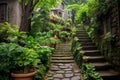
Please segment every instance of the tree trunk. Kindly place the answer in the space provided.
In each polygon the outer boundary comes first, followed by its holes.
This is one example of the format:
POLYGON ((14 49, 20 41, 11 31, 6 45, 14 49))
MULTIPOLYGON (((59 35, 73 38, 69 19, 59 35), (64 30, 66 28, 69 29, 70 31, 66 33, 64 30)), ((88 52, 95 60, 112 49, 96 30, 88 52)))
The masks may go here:
POLYGON ((29 24, 30 24, 28 20, 28 15, 27 17, 25 13, 25 15, 23 14, 21 21, 20 27, 19 31, 29 32, 30 28, 29 30, 30 27, 29 24))
POLYGON ((32 1, 26 5, 25 4, 24 0, 21 4, 22 10, 21 22, 19 31, 23 31, 29 33, 31 29, 31 18, 30 18, 32 15, 33 7, 34 7, 32 3, 32 1))

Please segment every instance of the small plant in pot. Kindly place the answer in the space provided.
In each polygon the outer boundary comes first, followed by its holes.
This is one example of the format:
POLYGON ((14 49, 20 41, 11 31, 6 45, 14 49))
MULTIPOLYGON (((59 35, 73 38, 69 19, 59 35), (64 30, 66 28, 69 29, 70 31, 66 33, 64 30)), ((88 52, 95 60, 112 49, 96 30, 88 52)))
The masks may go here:
POLYGON ((14 77, 15 80, 33 80, 33 76, 37 73, 36 72, 35 70, 37 66, 40 62, 40 59, 38 59, 39 55, 32 49, 27 48, 23 48, 23 53, 20 53, 22 54, 16 57, 15 55, 13 59, 14 59, 13 62, 14 67, 15 65, 13 73, 11 73, 11 76, 14 77))
POLYGON ((4 64, 8 64, 3 66, 4 67, 8 67, 9 71, 12 72, 11 75, 13 79, 14 80, 33 80, 33 77, 36 73, 35 69, 40 62, 40 59, 38 57, 40 56, 32 49, 31 49, 19 46, 18 44, 12 43, 1 43, 0 46, 0 56, 2 57, 0 57, 3 62, 4 60, 4 64), (6 59, 3 59, 4 58, 6 59))

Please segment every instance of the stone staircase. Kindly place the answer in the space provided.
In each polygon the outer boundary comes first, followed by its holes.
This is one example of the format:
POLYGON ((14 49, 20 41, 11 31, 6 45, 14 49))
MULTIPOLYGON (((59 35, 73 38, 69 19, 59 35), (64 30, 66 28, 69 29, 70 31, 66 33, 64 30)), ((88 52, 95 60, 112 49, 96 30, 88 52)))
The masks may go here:
POLYGON ((61 43, 56 46, 56 50, 51 59, 51 67, 47 74, 45 78, 45 80, 81 80, 81 76, 79 68, 76 64, 74 60, 73 61, 73 57, 71 53, 71 46, 70 42, 64 42, 66 43, 61 43))
POLYGON ((111 64, 105 60, 104 56, 101 55, 99 49, 98 51, 97 47, 93 41, 92 43, 92 41, 89 37, 85 30, 81 28, 79 28, 76 33, 77 33, 77 37, 79 38, 79 41, 82 46, 83 51, 85 52, 83 58, 83 60, 84 62, 93 64, 95 66, 96 70, 100 75, 103 79, 104 80, 120 80, 119 75, 119 73, 114 70, 112 64, 111 64))

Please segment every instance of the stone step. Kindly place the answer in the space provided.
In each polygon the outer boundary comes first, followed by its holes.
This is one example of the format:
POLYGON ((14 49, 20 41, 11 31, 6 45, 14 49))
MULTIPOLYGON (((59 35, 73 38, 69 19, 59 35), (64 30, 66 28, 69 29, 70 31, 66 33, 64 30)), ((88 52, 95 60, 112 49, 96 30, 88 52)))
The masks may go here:
POLYGON ((98 72, 103 79, 104 80, 120 80, 119 75, 119 73, 113 70, 109 70, 107 71, 100 71, 98 72))
POLYGON ((69 56, 70 57, 53 57, 50 59, 55 60, 73 60, 73 57, 69 56))
POLYGON ((55 51, 56 54, 71 54, 71 51, 55 51))
POLYGON ((55 53, 70 53, 72 51, 62 50, 55 50, 55 53))
POLYGON ((82 46, 82 49, 85 50, 96 50, 98 48, 95 46, 82 46))
POLYGON ((53 57, 68 57, 72 56, 72 54, 54 54, 53 57))
POLYGON ((84 32, 76 32, 77 35, 88 35, 88 33, 84 32))
POLYGON ((80 39, 90 39, 92 38, 86 37, 77 37, 80 39))
POLYGON ((79 43, 83 46, 95 46, 95 43, 91 42, 81 42, 79 43))
POLYGON ((61 46, 57 46, 56 49, 60 49, 64 50, 62 49, 67 50, 72 48, 69 46, 70 47, 66 46, 67 47, 61 46), (65 48, 60 48, 63 47, 65 48))
POLYGON ((72 45, 58 45, 60 46, 56 46, 56 48, 59 47, 60 48, 64 47, 65 48, 70 46, 72 45))
POLYGON ((97 63, 90 63, 95 66, 96 71, 104 70, 108 70, 113 67, 112 66, 110 63, 106 62, 101 62, 97 63))
POLYGON ((104 57, 102 56, 83 56, 84 63, 85 62, 89 62, 93 63, 96 62, 102 62, 106 61, 104 57))
POLYGON ((77 34, 77 37, 89 37, 88 34, 77 34))
POLYGON ((56 46, 70 46, 71 44, 70 43, 68 44, 64 43, 66 44, 59 44, 56 46))
POLYGON ((90 39, 81 39, 77 40, 81 43, 84 42, 92 42, 92 40, 90 39))
POLYGON ((99 56, 100 55, 100 51, 98 50, 84 50, 84 55, 87 56, 99 56))
POLYGON ((64 51, 70 51, 72 49, 70 48, 61 48, 57 47, 55 51, 61 51, 59 50, 64 51))
POLYGON ((74 60, 51 60, 52 63, 74 63, 74 60))

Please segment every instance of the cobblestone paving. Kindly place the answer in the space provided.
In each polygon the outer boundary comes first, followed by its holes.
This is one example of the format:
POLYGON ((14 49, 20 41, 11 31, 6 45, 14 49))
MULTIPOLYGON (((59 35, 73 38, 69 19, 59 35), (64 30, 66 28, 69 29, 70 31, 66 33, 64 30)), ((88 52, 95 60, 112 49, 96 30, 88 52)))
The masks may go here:
POLYGON ((78 67, 73 59, 73 55, 72 57, 70 49, 70 44, 68 43, 62 43, 58 45, 57 46, 55 54, 53 54, 51 62, 52 62, 50 70, 49 69, 47 76, 46 74, 46 79, 44 80, 81 80, 81 79, 80 75, 81 77, 80 71, 78 67))

